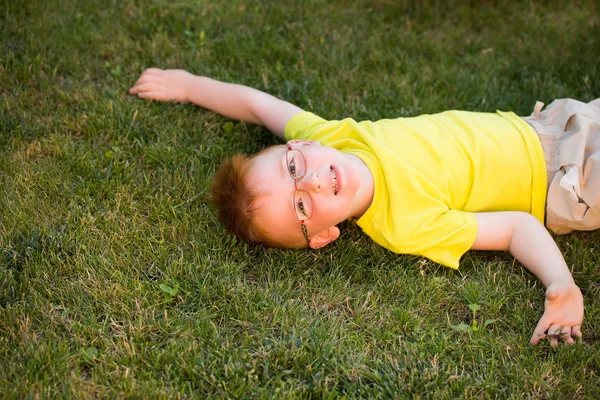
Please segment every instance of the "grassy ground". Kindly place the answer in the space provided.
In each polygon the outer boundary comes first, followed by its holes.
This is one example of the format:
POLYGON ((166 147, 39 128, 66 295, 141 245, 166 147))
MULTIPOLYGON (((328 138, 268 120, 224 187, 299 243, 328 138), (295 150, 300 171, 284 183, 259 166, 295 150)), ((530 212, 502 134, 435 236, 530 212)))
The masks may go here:
POLYGON ((261 128, 228 120, 191 106, 149 103, 125 94, 145 66, 179 67, 227 81, 247 84, 273 93, 327 118, 373 119, 435 112, 453 108, 484 111, 509 110, 528 115, 535 101, 567 96, 588 101, 600 95, 600 9, 595 1, 496 1, 288 0, 18 1, 0 0, 0 398, 50 398, 301 397, 328 398, 343 397, 590 398, 600 395, 600 269, 600 233, 577 233, 557 239, 587 300, 583 341, 571 347, 528 346, 528 339, 541 314, 544 292, 541 284, 506 253, 469 253, 456 272, 415 257, 394 255, 373 244, 353 224, 343 224, 344 239, 321 251, 285 251, 251 248, 224 234, 207 200, 207 187, 220 160, 237 152, 253 152, 277 141, 261 128))

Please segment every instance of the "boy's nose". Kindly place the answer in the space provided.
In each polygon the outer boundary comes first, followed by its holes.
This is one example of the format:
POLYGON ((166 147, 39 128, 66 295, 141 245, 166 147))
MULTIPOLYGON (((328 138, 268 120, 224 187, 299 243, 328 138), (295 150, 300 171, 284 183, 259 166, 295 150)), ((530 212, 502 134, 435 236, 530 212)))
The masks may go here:
POLYGON ((313 172, 305 174, 298 183, 298 188, 305 191, 310 192, 320 192, 322 188, 321 180, 317 172, 313 172))

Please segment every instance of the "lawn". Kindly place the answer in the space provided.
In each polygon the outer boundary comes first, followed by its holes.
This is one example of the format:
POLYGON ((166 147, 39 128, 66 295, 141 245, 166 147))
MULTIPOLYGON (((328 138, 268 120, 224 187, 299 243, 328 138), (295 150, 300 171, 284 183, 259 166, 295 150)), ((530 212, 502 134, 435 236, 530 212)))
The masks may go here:
POLYGON ((342 238, 322 251, 253 248, 224 233, 208 200, 210 180, 221 160, 239 152, 250 153, 279 142, 264 128, 227 119, 190 105, 147 102, 126 93, 145 67, 177 68, 259 88, 327 118, 381 119, 460 109, 479 111, 511 110, 522 116, 530 114, 535 102, 567 97, 588 101, 600 96, 600 7, 595 0, 555 1, 261 0, 63 0, 0 0, 0 398, 360 398, 592 398, 600 396, 600 232, 576 233, 556 238, 585 297, 586 311, 582 340, 572 346, 528 345, 529 338, 543 310, 544 287, 509 254, 472 252, 463 257, 458 272, 417 257, 396 255, 374 244, 351 222, 342 223, 342 238))

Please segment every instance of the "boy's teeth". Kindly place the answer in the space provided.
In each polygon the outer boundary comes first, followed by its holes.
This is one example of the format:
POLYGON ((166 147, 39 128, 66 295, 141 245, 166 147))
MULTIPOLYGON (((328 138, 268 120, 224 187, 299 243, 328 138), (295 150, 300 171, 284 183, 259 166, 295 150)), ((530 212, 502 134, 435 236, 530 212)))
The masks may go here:
POLYGON ((334 195, 337 195, 338 190, 338 186, 337 177, 336 173, 334 169, 330 167, 330 172, 334 195))

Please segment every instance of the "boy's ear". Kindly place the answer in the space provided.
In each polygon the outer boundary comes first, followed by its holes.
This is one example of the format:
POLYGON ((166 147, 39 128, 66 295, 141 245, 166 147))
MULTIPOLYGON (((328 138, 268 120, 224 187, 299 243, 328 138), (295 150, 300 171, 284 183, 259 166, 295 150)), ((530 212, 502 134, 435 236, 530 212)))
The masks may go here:
POLYGON ((327 229, 314 236, 310 239, 309 246, 313 249, 318 249, 326 246, 330 243, 336 240, 340 235, 340 230, 335 226, 327 229))

